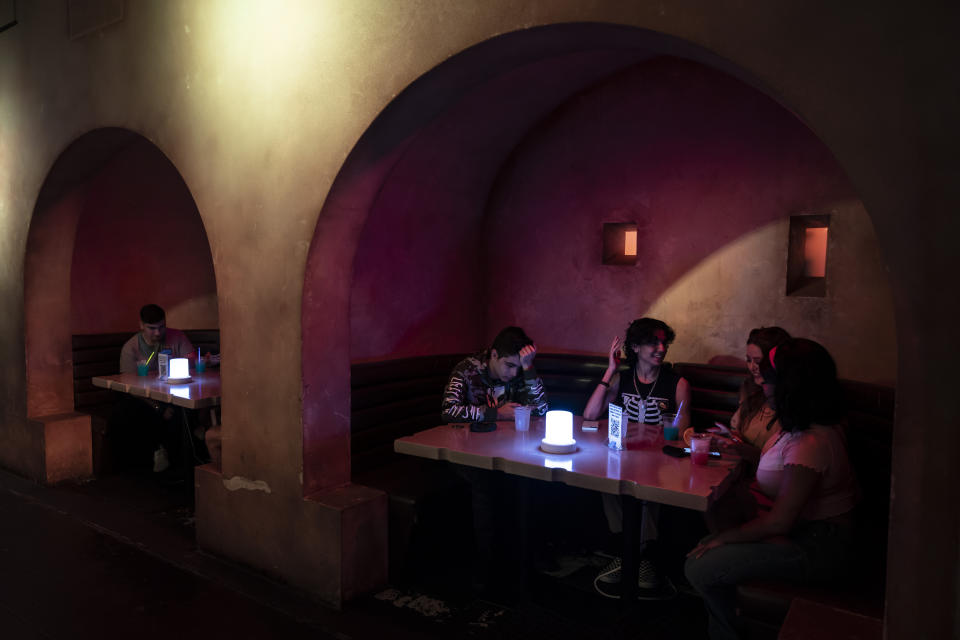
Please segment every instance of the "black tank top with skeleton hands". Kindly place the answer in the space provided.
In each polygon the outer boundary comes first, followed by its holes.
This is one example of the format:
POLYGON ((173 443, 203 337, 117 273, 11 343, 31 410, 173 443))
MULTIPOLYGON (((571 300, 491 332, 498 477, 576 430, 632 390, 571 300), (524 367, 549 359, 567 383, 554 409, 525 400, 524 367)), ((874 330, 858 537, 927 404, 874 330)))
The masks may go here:
POLYGON ((664 362, 660 367, 656 380, 652 383, 640 383, 632 369, 626 369, 621 370, 620 389, 620 402, 629 420, 635 422, 644 422, 648 424, 659 424, 662 412, 676 412, 676 387, 681 376, 675 372, 670 364, 664 362))

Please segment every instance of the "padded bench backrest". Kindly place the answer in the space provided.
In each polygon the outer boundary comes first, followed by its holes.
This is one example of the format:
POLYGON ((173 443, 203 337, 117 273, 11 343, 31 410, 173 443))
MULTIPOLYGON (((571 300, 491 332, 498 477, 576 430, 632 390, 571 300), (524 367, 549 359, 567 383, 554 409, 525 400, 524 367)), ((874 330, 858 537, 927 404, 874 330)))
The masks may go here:
POLYGON ((436 355, 357 364, 351 365, 351 460, 353 473, 361 473, 384 464, 394 458, 393 443, 395 439, 441 424, 441 404, 443 392, 451 370, 465 355, 436 355))
POLYGON ((76 410, 86 412, 95 411, 100 407, 111 404, 113 400, 113 392, 94 386, 91 381, 92 377, 115 374, 119 372, 119 359, 122 346, 132 333, 83 334, 72 336, 73 373, 74 381, 74 398, 76 410))
MULTIPOLYGON (((122 345, 134 334, 130 332, 122 333, 82 334, 72 335, 72 347, 75 409, 87 413, 96 413, 109 408, 114 400, 114 392, 93 386, 91 381, 92 377, 117 374, 119 370, 119 361, 122 345)), ((184 331, 193 344, 204 353, 210 352, 215 353, 219 352, 219 330, 188 330, 184 331)))
MULTIPOLYGON (((461 354, 424 356, 375 362, 353 364, 351 368, 352 408, 351 458, 353 471, 360 473, 381 465, 393 458, 393 440, 439 424, 442 420, 440 408, 443 390, 452 369, 465 355, 461 354)), ((538 354, 536 362, 537 369, 543 380, 552 408, 568 410, 580 414, 606 368, 606 358, 601 356, 561 354, 538 354)), ((694 387, 694 423, 703 427, 712 425, 714 420, 728 420, 737 406, 737 390, 747 370, 742 369, 686 363, 675 365, 694 387)))
MULTIPOLYGON (((362 471, 378 466, 392 457, 393 440, 441 423, 440 407, 443 390, 451 370, 465 356, 457 354, 425 356, 376 362, 354 364, 351 368, 352 408, 352 462, 355 470, 362 471)), ((852 463, 864 487, 865 501, 878 518, 885 519, 889 492, 890 452, 893 417, 893 388, 850 381, 842 381, 848 401, 848 442, 852 463)), ((718 421, 728 422, 738 403, 740 385, 748 374, 745 367, 731 367, 691 363, 678 363, 673 366, 691 384, 693 425, 701 430, 718 421)), ((535 363, 546 388, 552 408, 569 410, 579 415, 606 368, 606 357, 563 354, 539 354, 535 363)))

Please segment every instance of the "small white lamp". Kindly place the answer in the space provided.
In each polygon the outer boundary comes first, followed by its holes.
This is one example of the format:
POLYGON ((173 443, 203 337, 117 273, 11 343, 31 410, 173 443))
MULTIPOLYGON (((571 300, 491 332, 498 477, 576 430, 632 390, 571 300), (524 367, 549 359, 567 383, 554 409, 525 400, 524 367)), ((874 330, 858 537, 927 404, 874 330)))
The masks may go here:
POLYGON ((577 447, 575 439, 572 437, 573 429, 572 425, 573 419, 572 413, 568 411, 553 410, 546 413, 546 434, 539 447, 544 451, 550 453, 570 453, 575 451, 577 447))
POLYGON ((174 358, 170 360, 169 367, 169 378, 174 380, 181 379, 185 379, 189 377, 188 359, 184 358, 174 358))

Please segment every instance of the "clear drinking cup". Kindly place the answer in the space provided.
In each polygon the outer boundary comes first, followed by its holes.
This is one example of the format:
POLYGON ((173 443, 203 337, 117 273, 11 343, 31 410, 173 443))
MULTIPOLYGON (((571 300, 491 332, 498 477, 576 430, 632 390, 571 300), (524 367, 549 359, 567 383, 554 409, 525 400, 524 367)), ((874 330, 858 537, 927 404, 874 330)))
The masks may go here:
POLYGON ((514 408, 515 426, 516 431, 528 431, 530 418, 531 408, 527 406, 519 406, 514 408))
POLYGON ((709 460, 711 437, 709 434, 697 434, 692 437, 690 445, 691 447, 691 457, 693 464, 700 465, 706 465, 709 460))

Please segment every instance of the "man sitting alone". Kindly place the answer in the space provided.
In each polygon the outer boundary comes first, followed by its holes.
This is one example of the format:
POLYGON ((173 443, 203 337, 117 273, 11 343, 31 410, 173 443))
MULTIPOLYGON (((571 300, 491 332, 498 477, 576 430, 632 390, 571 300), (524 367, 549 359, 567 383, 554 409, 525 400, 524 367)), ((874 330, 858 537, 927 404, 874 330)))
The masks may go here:
POLYGON ((120 361, 120 373, 133 373, 137 371, 137 361, 148 361, 148 370, 157 371, 158 353, 168 350, 171 357, 194 358, 195 352, 193 345, 184 332, 166 327, 165 311, 156 304, 147 304, 140 309, 140 331, 129 339, 122 347, 120 361))
MULTIPOLYGON (((122 465, 136 468, 148 465, 151 455, 153 472, 162 472, 170 466, 170 456, 168 451, 179 444, 179 428, 175 421, 174 406, 151 399, 125 396, 115 409, 110 421, 110 431, 130 458, 123 460, 122 465)), ((147 304, 140 309, 140 331, 129 339, 122 347, 119 364, 121 373, 136 373, 138 360, 146 362, 149 370, 156 372, 160 353, 166 352, 172 357, 185 357, 195 362, 197 354, 189 338, 182 331, 166 328, 165 310, 154 304, 147 304)), ((204 358, 209 365, 219 364, 219 357, 208 354, 204 358)))
POLYGON ((548 409, 547 397, 541 380, 534 369, 533 363, 537 347, 520 327, 505 327, 496 337, 489 349, 477 355, 466 358, 454 368, 445 389, 442 402, 442 417, 445 422, 467 422, 513 420, 514 408, 521 405, 529 405, 533 415, 544 415, 548 409))

